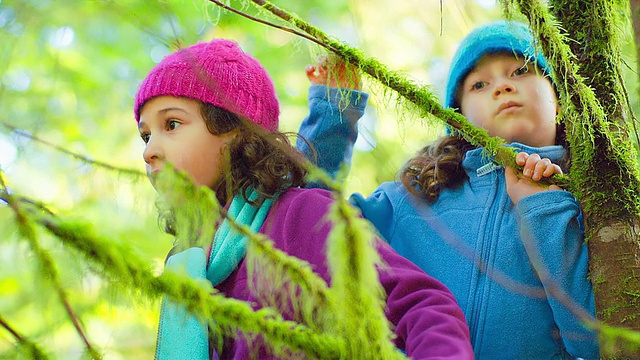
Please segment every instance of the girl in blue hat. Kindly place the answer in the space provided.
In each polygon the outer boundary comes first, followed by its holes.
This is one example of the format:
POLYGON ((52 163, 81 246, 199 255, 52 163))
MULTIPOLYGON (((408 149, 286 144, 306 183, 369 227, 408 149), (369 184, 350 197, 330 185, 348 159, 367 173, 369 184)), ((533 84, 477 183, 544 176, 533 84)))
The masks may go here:
MULTIPOLYGON (((573 195, 556 186, 544 187, 536 182, 568 168, 569 162, 564 130, 555 120, 559 111, 557 94, 550 76, 551 70, 543 54, 535 49, 535 42, 528 28, 519 22, 497 21, 476 29, 463 40, 452 60, 444 105, 456 109, 475 125, 486 129, 490 135, 503 137, 518 154, 516 162, 524 168, 522 173, 496 164, 490 156, 451 132, 424 148, 403 167, 397 181, 384 183, 368 197, 354 193, 350 199, 394 249, 449 287, 463 310, 470 328, 472 345, 477 359, 599 359, 597 337, 573 311, 577 308, 594 315, 594 297, 588 274, 588 258, 581 222, 580 207, 573 195)), ((306 72, 313 85, 310 92, 310 115, 301 125, 300 133, 318 148, 319 165, 334 172, 343 159, 350 160, 353 143, 357 134, 354 125, 366 106, 366 95, 355 89, 349 95, 351 101, 359 100, 346 108, 337 102, 338 97, 320 84, 327 84, 328 70, 320 64, 306 72)), ((300 149, 309 153, 303 144, 300 149)))

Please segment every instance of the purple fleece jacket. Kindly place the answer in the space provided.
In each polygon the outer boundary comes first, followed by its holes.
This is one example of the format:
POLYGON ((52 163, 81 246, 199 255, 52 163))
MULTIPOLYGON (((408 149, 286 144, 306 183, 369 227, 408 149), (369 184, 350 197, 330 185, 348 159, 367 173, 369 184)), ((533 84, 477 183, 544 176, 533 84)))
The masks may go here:
MULTIPOLYGON (((413 359, 473 359, 468 327, 463 314, 452 294, 443 284, 426 274, 412 263, 399 255, 382 241, 378 241, 376 247, 387 268, 379 272, 379 279, 387 295, 386 314, 388 320, 395 326, 396 346, 413 359)), ((331 227, 325 216, 333 200, 330 192, 319 189, 306 189, 292 188, 281 195, 273 206, 260 231, 270 237, 278 248, 293 256, 309 262, 316 273, 330 284, 330 277, 326 262, 326 239, 331 227)), ((260 300, 250 292, 247 282, 247 264, 243 259, 238 268, 216 288, 228 297, 259 304, 260 300)), ((273 358, 264 346, 255 349, 256 340, 251 349, 241 333, 235 338, 225 338, 221 359, 273 358)))

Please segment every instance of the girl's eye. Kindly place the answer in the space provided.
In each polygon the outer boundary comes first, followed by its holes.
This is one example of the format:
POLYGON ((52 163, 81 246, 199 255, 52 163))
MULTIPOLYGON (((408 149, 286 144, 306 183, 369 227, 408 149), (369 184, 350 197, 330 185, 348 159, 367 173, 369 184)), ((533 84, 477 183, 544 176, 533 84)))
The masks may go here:
POLYGON ((479 90, 485 87, 486 85, 486 83, 481 81, 477 81, 479 82, 476 82, 471 85, 471 89, 474 90, 479 90))
POLYGON ((181 125, 178 121, 170 119, 171 120, 167 120, 166 125, 167 130, 174 130, 181 125))
POLYGON ((529 66, 527 65, 525 65, 514 71, 514 75, 517 76, 523 75, 529 72, 529 66))
POLYGON ((150 138, 150 134, 145 133, 141 133, 140 136, 142 140, 145 144, 147 144, 150 138))

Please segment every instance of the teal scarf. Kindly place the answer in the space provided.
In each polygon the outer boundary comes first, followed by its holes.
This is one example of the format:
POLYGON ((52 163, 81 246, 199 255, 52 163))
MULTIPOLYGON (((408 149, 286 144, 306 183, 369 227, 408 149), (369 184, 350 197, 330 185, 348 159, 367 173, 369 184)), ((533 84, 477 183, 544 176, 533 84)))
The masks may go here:
MULTIPOLYGON (((206 278, 215 286, 222 282, 236 269, 246 253, 247 239, 230 226, 229 221, 226 217, 215 233, 208 269, 206 267, 206 256, 202 248, 191 248, 172 256, 167 260, 166 267, 175 270, 180 268, 186 271, 189 276, 195 278, 206 278)), ((191 359, 197 360, 204 359, 209 359, 208 327, 206 323, 201 323, 182 306, 174 303, 165 297, 162 304, 155 357, 158 360, 191 359)), ((259 232, 273 203, 273 199, 266 199, 260 207, 253 206, 246 201, 242 195, 237 195, 233 199, 227 212, 229 217, 234 219, 237 223, 247 225, 254 232, 259 232)), ((252 201, 257 200, 258 194, 250 188, 247 192, 248 199, 252 201)))
MULTIPOLYGON (((247 239, 230 226, 229 220, 226 217, 223 222, 217 230, 214 239, 214 243, 211 252, 209 266, 207 273, 207 278, 215 286, 225 280, 235 269, 245 255, 247 239)), ((245 201, 243 197, 239 195, 234 197, 228 210, 228 215, 233 218, 240 224, 248 225, 253 232, 257 232, 260 230, 273 202, 273 199, 266 199, 258 209, 245 201)), ((256 192, 250 189, 247 195, 250 201, 255 201, 258 197, 256 192)))

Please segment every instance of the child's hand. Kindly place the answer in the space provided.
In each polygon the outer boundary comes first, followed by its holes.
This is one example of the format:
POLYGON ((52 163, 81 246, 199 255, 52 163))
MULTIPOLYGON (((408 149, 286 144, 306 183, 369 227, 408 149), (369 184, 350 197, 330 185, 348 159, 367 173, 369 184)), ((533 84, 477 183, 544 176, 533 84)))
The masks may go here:
POLYGON ((563 190, 555 185, 550 185, 548 188, 536 183, 543 178, 547 178, 555 174, 563 174, 562 170, 557 164, 553 164, 548 158, 542 158, 537 154, 528 154, 524 152, 520 152, 516 157, 516 164, 524 167, 521 174, 517 173, 514 169, 506 166, 505 173, 507 192, 513 203, 517 204, 520 199, 526 196, 539 192, 547 190, 563 190))
POLYGON ((361 75, 359 69, 351 65, 344 62, 339 56, 331 54, 332 55, 323 55, 319 56, 316 66, 308 65, 305 70, 308 78, 312 84, 317 84, 326 85, 333 88, 337 88, 361 90, 361 75))

